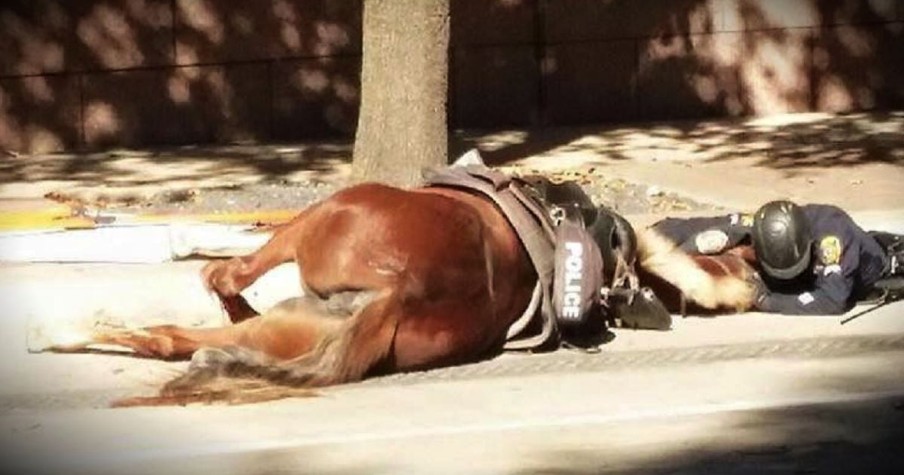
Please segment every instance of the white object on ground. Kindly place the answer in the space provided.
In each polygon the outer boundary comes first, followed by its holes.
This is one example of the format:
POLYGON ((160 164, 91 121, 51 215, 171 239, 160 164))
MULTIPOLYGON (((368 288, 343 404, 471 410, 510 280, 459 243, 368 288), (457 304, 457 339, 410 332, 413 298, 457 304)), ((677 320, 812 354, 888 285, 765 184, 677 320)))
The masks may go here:
POLYGON ((471 149, 462 155, 452 163, 451 167, 462 167, 470 165, 484 165, 485 163, 482 158, 477 149, 471 149))
POLYGON ((194 256, 220 257, 246 254, 263 245, 270 237, 270 233, 252 232, 248 226, 197 223, 178 223, 173 224, 129 225, 116 225, 80 230, 13 232, 0 234, 0 262, 104 262, 127 263, 162 263, 194 256))

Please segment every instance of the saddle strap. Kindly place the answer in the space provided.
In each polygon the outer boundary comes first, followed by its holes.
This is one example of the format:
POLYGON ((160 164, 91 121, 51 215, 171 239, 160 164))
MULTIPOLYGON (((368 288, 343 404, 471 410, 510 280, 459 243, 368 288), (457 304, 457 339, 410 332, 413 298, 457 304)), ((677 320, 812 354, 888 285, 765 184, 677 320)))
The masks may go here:
POLYGON ((529 350, 539 348, 558 336, 551 297, 554 271, 555 234, 554 227, 547 212, 524 192, 519 182, 504 174, 479 165, 440 169, 426 179, 427 186, 442 186, 466 189, 476 191, 493 201, 512 225, 524 247, 538 276, 539 299, 533 298, 525 313, 510 327, 507 341, 503 348, 507 350, 529 350), (539 316, 542 322, 540 334, 517 337, 528 325, 535 316, 539 316))

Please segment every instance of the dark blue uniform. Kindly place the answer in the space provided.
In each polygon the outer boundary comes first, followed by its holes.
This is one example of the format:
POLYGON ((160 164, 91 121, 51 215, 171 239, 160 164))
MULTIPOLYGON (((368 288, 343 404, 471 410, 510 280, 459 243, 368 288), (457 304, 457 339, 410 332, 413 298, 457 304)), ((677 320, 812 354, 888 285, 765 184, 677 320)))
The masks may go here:
MULTIPOLYGON (((812 250, 810 269, 791 281, 771 280, 765 272, 760 272, 768 290, 757 304, 759 310, 776 313, 817 315, 824 314, 840 314, 851 308, 889 269, 889 259, 884 249, 842 210, 836 206, 811 204, 801 207, 810 227, 812 250)), ((690 253, 715 254, 744 243, 750 243, 753 220, 751 215, 734 214, 715 218, 667 219, 654 224, 654 228, 690 253)))

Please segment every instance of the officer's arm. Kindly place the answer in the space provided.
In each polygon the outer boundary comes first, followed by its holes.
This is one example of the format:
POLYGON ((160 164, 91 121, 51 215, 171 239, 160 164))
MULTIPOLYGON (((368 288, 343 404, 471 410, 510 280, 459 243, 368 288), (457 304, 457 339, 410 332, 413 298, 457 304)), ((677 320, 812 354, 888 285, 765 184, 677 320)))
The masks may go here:
POLYGON ((823 267, 817 276, 813 290, 796 295, 789 295, 767 292, 759 301, 757 307, 762 311, 786 314, 809 315, 839 315, 849 310, 855 283, 855 277, 859 264, 859 251, 850 245, 851 239, 845 239, 843 245, 840 239, 834 236, 828 236, 820 242, 817 258, 823 267))
POLYGON ((697 247, 696 236, 703 231, 719 226, 723 221, 727 221, 726 217, 718 217, 673 218, 667 218, 658 222, 653 225, 653 229, 672 242, 681 249, 688 253, 695 254, 700 253, 697 247))
POLYGON ((688 220, 694 225, 687 230, 689 231, 679 244, 680 249, 692 254, 719 254, 737 246, 751 234, 752 217, 740 214, 731 215, 693 220, 688 220))
POLYGON ((745 213, 735 213, 720 218, 707 229, 699 233, 691 240, 695 247, 696 252, 703 254, 719 254, 736 247, 752 235, 753 216, 745 213))
POLYGON ((850 296, 853 290, 853 278, 844 276, 839 273, 834 273, 829 275, 818 277, 814 290, 795 295, 767 292, 756 306, 760 311, 792 315, 840 315, 849 309, 850 296))

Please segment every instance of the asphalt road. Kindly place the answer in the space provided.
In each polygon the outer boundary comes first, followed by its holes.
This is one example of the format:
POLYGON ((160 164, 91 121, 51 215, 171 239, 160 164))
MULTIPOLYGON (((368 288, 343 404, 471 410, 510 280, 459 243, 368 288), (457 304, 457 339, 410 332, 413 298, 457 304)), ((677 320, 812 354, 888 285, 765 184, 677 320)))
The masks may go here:
POLYGON ((901 376, 904 351, 891 350, 836 357, 765 357, 668 366, 503 376, 486 379, 435 380, 414 385, 353 386, 325 391, 322 396, 238 407, 40 410, 6 412, 0 425, 4 473, 175 473, 516 473, 598 473, 602 472, 699 473, 897 473, 904 467, 904 381, 901 376))
MULTIPOLYGON (((507 354, 486 363, 401 375, 323 390, 319 397, 239 407, 107 409, 109 402, 119 397, 151 393, 185 364, 97 354, 28 354, 25 343, 28 329, 40 326, 65 333, 96 323, 215 325, 224 321, 216 303, 202 291, 197 277, 202 261, 158 265, 60 264, 0 265, 0 473, 218 473, 512 473, 516 474, 567 473, 902 473, 904 432, 904 301, 886 306, 842 326, 838 317, 811 318, 748 314, 711 318, 677 318, 671 332, 614 330, 614 338, 597 354, 562 351, 540 355, 507 354)), ((282 266, 249 289, 250 302, 262 308, 298 291, 297 272, 292 266, 282 266)))

